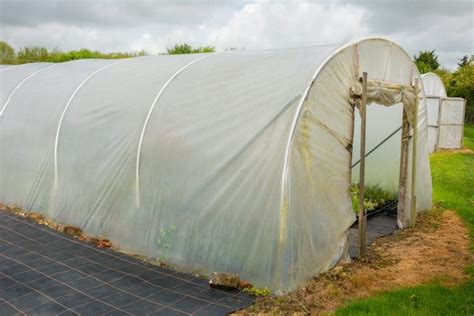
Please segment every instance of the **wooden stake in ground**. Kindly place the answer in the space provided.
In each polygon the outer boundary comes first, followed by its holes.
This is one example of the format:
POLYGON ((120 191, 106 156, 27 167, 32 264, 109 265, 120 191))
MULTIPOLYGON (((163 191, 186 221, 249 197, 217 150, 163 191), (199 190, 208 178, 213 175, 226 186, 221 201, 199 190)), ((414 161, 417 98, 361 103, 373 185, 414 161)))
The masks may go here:
POLYGON ((363 71, 362 84, 362 98, 359 111, 361 118, 360 148, 360 158, 359 181, 359 211, 358 218, 359 240, 359 257, 363 259, 366 255, 366 217, 364 204, 365 194, 365 153, 366 131, 366 120, 367 86, 367 73, 363 71))
POLYGON ((408 198, 407 193, 407 181, 408 159, 409 146, 410 136, 410 125, 408 121, 406 109, 404 107, 403 110, 402 131, 401 146, 400 169, 399 180, 399 195, 397 209, 397 217, 399 222, 402 226, 398 228, 406 227, 406 226, 409 221, 406 211, 410 206, 407 205, 408 198))
POLYGON ((418 79, 415 79, 414 87, 415 91, 415 104, 413 116, 413 122, 412 131, 413 135, 412 142, 412 168, 411 173, 412 171, 411 178, 411 226, 414 227, 416 223, 417 210, 416 209, 416 181, 417 159, 417 131, 418 119, 417 121, 418 115, 418 79))

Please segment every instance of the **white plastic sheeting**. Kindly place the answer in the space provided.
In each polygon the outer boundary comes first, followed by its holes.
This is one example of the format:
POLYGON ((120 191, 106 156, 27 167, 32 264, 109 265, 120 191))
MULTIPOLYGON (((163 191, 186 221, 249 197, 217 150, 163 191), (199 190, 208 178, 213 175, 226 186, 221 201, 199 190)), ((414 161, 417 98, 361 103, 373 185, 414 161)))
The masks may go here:
POLYGON ((441 102, 439 117, 439 125, 438 148, 443 149, 453 149, 462 147, 463 133, 464 122, 465 104, 466 103, 465 99, 459 98, 443 98, 441 102))
MULTIPOLYGON (((85 60, 63 63, 40 72, 48 63, 17 66, 0 71, 1 105, 24 79, 36 72, 17 89, 0 119, 0 201, 43 213, 61 223, 81 227, 87 234, 110 238, 116 246, 150 257, 157 257, 183 270, 207 273, 216 271, 236 273, 260 287, 265 286, 279 292, 295 289, 307 279, 329 268, 339 260, 347 247, 347 231, 355 219, 350 200, 351 166, 358 158, 358 115, 350 104, 348 91, 355 80, 366 70, 370 79, 409 85, 419 76, 409 56, 398 46, 384 39, 370 39, 340 47, 332 45, 293 49, 261 51, 232 51, 209 55, 152 56, 121 60, 85 60)), ((367 158, 367 181, 392 190, 398 190, 400 139, 399 132, 367 158)), ((421 90, 418 116, 417 201, 419 211, 431 207, 431 180, 428 159, 426 111, 421 90)), ((371 104, 368 109, 367 149, 376 145, 402 123, 402 104, 387 107, 371 104)))
POLYGON ((422 77, 423 85, 425 93, 425 96, 429 97, 430 96, 443 98, 447 97, 446 91, 443 83, 440 77, 434 73, 426 73, 421 76, 422 77))
POLYGON ((433 73, 428 73, 421 75, 427 102, 428 126, 428 145, 430 154, 438 149, 454 149, 462 147, 462 143, 464 120, 465 100, 461 98, 449 98, 447 97, 444 85, 440 77, 433 73))
POLYGON ((432 96, 430 97, 426 97, 427 110, 428 118, 428 144, 430 153, 435 152, 438 140, 438 131, 439 123, 438 121, 439 117, 439 113, 441 98, 432 96))
POLYGON ((439 124, 438 122, 441 99, 447 97, 444 85, 440 77, 433 73, 426 73, 421 75, 427 103, 428 125, 428 142, 429 152, 432 153, 436 151, 438 142, 438 130, 439 124))

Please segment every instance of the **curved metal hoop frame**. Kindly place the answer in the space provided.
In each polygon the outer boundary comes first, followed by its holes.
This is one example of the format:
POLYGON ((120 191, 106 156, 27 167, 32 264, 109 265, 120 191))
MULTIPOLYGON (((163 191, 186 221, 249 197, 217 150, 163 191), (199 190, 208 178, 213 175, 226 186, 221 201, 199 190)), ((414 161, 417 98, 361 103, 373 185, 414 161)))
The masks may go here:
POLYGON ((140 204, 140 163, 141 151, 143 143, 145 133, 150 119, 154 109, 159 99, 163 93, 169 85, 179 74, 192 65, 205 59, 216 54, 210 54, 197 59, 187 64, 174 73, 162 87, 155 97, 150 107, 144 122, 140 136, 138 146, 136 158, 135 182, 136 196, 136 206, 138 207, 140 204))

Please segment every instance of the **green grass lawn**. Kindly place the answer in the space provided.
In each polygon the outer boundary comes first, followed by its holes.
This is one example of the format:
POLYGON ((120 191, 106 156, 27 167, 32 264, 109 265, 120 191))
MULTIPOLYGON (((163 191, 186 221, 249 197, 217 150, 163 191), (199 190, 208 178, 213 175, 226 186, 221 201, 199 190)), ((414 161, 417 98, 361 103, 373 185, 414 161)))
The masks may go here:
MULTIPOLYGON (((472 278, 465 283, 448 289, 437 283, 429 284, 382 293, 367 299, 353 301, 337 310, 335 315, 474 315, 474 265, 466 268, 472 278)), ((430 156, 433 185, 433 201, 437 206, 447 209, 455 210, 463 219, 470 231, 471 241, 471 251, 474 251, 474 154, 465 152, 443 152, 430 156)), ((464 126, 464 146, 474 150, 474 124, 464 126)))
POLYGON ((464 130, 464 140, 463 142, 465 147, 469 148, 472 150, 474 150, 474 124, 466 124, 464 130))

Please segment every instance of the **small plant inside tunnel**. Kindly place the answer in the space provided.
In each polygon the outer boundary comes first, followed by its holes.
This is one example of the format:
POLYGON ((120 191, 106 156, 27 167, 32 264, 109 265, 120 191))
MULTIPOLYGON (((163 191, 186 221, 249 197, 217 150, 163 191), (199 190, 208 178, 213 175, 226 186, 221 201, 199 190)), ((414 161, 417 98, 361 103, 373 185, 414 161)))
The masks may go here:
MULTIPOLYGON (((364 205, 366 212, 370 212, 375 210, 385 205, 390 202, 397 200, 397 193, 387 191, 376 185, 365 186, 365 192, 364 205)), ((355 213, 358 213, 360 209, 359 206, 359 188, 358 184, 352 184, 351 187, 351 194, 352 206, 355 213)))

